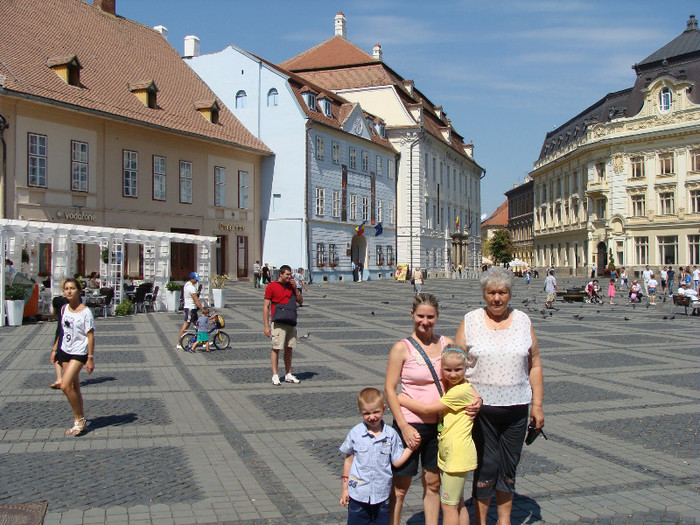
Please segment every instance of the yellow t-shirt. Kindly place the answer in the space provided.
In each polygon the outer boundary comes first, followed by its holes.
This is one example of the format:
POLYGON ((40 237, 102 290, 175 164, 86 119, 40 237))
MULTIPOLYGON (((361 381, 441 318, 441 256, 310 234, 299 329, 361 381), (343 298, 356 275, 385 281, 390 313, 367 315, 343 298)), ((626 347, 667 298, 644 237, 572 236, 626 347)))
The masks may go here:
POLYGON ((463 409, 473 403, 475 396, 474 389, 468 381, 453 387, 441 397, 441 402, 447 407, 444 413, 443 424, 444 428, 439 437, 438 460, 438 467, 444 472, 452 473, 473 471, 477 466, 476 448, 472 440, 472 432, 473 422, 463 409))

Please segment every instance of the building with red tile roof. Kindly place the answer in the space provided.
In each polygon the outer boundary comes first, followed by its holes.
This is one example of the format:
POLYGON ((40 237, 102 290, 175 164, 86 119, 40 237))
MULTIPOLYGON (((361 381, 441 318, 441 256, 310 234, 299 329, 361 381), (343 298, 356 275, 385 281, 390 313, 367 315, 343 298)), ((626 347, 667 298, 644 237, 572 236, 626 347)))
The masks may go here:
MULTIPOLYGON (((0 113, 9 126, 4 132, 7 159, 2 184, 3 217, 44 221, 71 221, 70 217, 88 217, 91 225, 194 233, 219 236, 216 271, 245 277, 248 263, 236 257, 236 247, 244 246, 250 257, 260 253, 260 164, 272 151, 259 139, 250 133, 194 72, 185 63, 160 32, 117 15, 113 0, 46 2, 42 0, 24 0, 20 2, 0 2, 0 113)), ((188 247, 174 250, 172 261, 173 274, 189 273, 195 264, 193 250, 188 247)), ((84 252, 79 246, 75 271, 82 273, 97 269, 98 251, 93 245, 84 252)), ((143 263, 141 249, 133 248, 127 255, 127 272, 138 274, 143 263)))
POLYGON ((353 102, 360 103, 364 109, 381 117, 386 123, 386 134, 400 156, 397 187, 397 246, 398 262, 421 267, 437 272, 447 272, 452 264, 475 268, 480 265, 480 241, 478 221, 480 214, 480 180, 486 171, 473 158, 473 144, 465 143, 463 137, 455 130, 442 107, 434 104, 409 80, 401 76, 383 61, 381 46, 375 44, 372 56, 346 39, 346 21, 342 12, 335 16, 335 36, 282 63, 282 67, 353 102), (474 232, 463 227, 473 223, 474 232))

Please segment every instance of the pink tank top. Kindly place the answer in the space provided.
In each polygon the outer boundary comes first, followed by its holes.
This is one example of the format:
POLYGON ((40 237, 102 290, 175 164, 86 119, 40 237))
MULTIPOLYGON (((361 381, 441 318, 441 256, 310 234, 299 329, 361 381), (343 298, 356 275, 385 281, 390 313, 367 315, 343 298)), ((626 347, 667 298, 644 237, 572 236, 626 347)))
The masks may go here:
MULTIPOLYGON (((439 400, 441 396, 436 386, 432 375, 424 359, 407 338, 403 340, 409 352, 409 358, 404 362, 401 373, 402 393, 408 397, 424 403, 429 404, 439 400)), ((429 424, 438 422, 438 414, 424 415, 415 414, 406 408, 400 407, 407 422, 429 424)), ((440 380, 441 378, 441 355, 430 360, 440 380)), ((440 343, 443 350, 447 345, 445 338, 440 335, 440 343)))

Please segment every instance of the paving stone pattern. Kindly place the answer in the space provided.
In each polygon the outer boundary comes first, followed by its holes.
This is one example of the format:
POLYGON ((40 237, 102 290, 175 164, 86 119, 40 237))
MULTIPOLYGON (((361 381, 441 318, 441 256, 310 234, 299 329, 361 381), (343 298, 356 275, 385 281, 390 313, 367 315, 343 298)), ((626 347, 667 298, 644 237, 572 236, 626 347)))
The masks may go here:
MULTIPOLYGON (((54 322, 0 328, 0 504, 48 500, 47 525, 243 523, 247 525, 344 524, 348 515, 338 504, 342 456, 337 449, 350 428, 361 420, 356 405, 357 391, 367 386, 383 387, 387 356, 392 344, 411 333, 412 286, 404 283, 378 282, 311 284, 299 315, 298 334, 311 334, 294 351, 293 373, 303 382, 276 387, 270 384, 270 342, 262 333, 261 312, 263 291, 243 282, 231 284, 228 307, 216 309, 226 320, 232 346, 225 350, 190 354, 174 349, 183 314, 160 312, 97 320, 98 370, 92 375, 80 373, 89 431, 77 438, 64 435, 73 415, 62 393, 47 388, 55 373, 43 357, 53 338, 54 322)), ((527 290, 518 278, 511 304, 529 314, 539 339, 545 374, 546 441, 540 438, 522 453, 511 521, 515 524, 694 524, 700 517, 700 468, 697 407, 700 400, 700 321, 667 302, 651 308, 556 303, 558 310, 542 311, 544 296, 540 278, 527 290)), ((437 331, 452 337, 464 313, 483 304, 477 280, 427 280, 423 289, 438 296, 441 306, 437 331)), ((403 515, 405 523, 423 525, 420 482, 416 477, 407 497, 403 515)), ((584 280, 560 279, 560 289, 584 280)), ((496 523, 496 511, 492 505, 488 525, 496 523)))

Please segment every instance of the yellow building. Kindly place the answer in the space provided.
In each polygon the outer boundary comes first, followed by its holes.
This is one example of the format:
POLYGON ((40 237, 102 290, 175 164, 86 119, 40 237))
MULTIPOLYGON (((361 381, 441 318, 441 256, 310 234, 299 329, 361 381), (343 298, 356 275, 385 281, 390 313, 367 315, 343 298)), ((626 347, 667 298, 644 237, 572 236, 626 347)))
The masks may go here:
MULTIPOLYGON (((95 6, 80 0, 53 2, 25 0, 18 2, 0 2, 0 115, 6 124, 3 134, 4 163, 0 185, 0 217, 9 218, 218 236, 219 242, 211 271, 246 278, 253 261, 260 256, 260 166, 269 149, 245 129, 198 76, 184 62, 162 33, 116 15, 114 0, 95 0, 95 6)), ((171 256, 171 274, 178 278, 194 269, 194 246, 174 245, 171 256)), ((99 269, 99 246, 75 245, 75 271, 84 274, 99 269)), ((142 275, 143 247, 129 244, 126 250, 126 274, 142 275)), ((41 271, 50 270, 50 245, 43 245, 39 258, 41 271)))
POLYGON ((530 175, 534 180, 534 264, 541 267, 552 265, 568 274, 589 275, 594 265, 599 276, 612 261, 617 266, 625 266, 630 274, 649 264, 657 275, 663 266, 700 265, 700 89, 700 34, 695 17, 691 15, 685 31, 675 39, 633 67, 638 76, 632 88, 609 94, 546 136, 540 155, 530 175))

